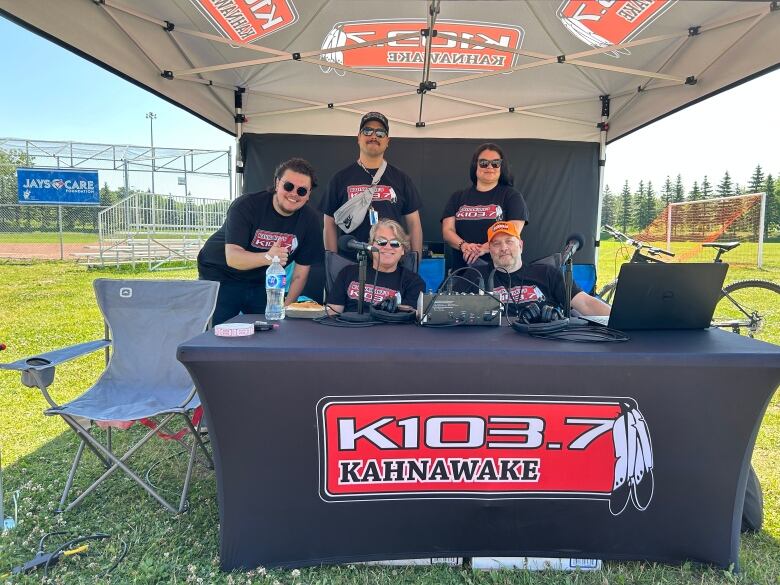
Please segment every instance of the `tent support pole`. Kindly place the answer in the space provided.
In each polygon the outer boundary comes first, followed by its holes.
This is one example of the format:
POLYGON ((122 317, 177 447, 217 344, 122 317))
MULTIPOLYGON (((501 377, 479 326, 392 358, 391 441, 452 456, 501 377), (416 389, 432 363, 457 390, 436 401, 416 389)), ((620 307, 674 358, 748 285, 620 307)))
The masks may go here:
POLYGON ((608 122, 610 113, 610 95, 600 95, 602 109, 601 110, 601 121, 598 125, 600 130, 599 143, 599 157, 598 161, 599 169, 598 201, 597 208, 594 259, 594 264, 596 268, 596 273, 598 277, 598 265, 600 241, 602 214, 602 209, 604 194, 604 176, 606 160, 606 143, 609 126, 608 122))
POLYGON ((419 111, 417 125, 419 127, 424 126, 423 114, 425 98, 425 94, 437 85, 430 81, 430 69, 433 38, 435 34, 435 25, 437 16, 440 10, 439 4, 439 0, 431 0, 428 11, 427 24, 427 35, 425 31, 421 31, 424 39, 427 36, 427 42, 425 44, 425 49, 422 78, 418 91, 420 99, 419 111))
POLYGON ((240 143, 242 135, 243 123, 247 120, 243 113, 243 96, 245 88, 240 87, 235 89, 234 96, 234 102, 235 114, 234 118, 236 126, 236 156, 235 179, 235 188, 234 193, 236 198, 243 194, 243 181, 244 163, 241 150, 240 143))

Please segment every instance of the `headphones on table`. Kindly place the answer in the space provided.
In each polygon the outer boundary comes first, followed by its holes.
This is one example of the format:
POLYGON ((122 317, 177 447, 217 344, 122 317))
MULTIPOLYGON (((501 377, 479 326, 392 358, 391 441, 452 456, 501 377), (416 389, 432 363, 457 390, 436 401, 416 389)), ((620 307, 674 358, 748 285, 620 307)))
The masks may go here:
POLYGON ((373 318, 379 321, 390 323, 409 323, 415 321, 415 313, 408 311, 399 311, 399 303, 396 296, 392 295, 384 299, 379 303, 370 307, 370 313, 373 318))
POLYGON ((569 325, 569 319, 565 318, 563 311, 558 307, 544 303, 534 302, 530 302, 518 307, 518 318, 511 323, 512 328, 516 331, 533 335, 554 333, 565 330, 569 325))

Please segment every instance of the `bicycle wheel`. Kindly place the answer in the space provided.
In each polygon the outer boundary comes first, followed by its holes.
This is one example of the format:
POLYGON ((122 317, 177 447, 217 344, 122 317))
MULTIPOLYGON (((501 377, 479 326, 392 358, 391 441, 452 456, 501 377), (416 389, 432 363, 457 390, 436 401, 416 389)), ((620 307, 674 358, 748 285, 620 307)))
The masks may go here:
POLYGON ((615 290, 617 285, 617 279, 613 280, 605 285, 597 292, 597 296, 607 303, 611 304, 613 299, 615 290))
POLYGON ((712 325, 744 335, 776 343, 780 342, 780 285, 771 281, 753 280, 745 280, 732 283, 725 287, 723 293, 716 307, 712 325))

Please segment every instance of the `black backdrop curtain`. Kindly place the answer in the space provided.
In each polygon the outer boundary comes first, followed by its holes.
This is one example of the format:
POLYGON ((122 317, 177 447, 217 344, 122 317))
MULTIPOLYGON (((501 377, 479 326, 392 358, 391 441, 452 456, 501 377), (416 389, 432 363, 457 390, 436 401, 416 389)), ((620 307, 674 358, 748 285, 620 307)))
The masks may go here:
MULTIPOLYGON (((505 152, 515 178, 515 186, 524 196, 529 207, 530 221, 523 231, 525 260, 532 260, 560 251, 571 232, 584 235, 585 245, 575 258, 577 264, 593 264, 598 200, 598 144, 594 143, 517 139, 496 141, 505 152)), ((469 186, 469 163, 476 147, 490 139, 436 139, 394 138, 385 155, 388 161, 408 174, 418 187, 423 201, 422 218, 424 241, 434 243, 442 243, 440 215, 449 197, 454 191, 469 186)), ((261 191, 273 183, 273 169, 282 161, 295 156, 307 159, 316 169, 319 185, 312 196, 311 204, 317 206, 332 175, 358 157, 357 137, 306 135, 246 134, 240 139, 244 163, 244 193, 261 191)))

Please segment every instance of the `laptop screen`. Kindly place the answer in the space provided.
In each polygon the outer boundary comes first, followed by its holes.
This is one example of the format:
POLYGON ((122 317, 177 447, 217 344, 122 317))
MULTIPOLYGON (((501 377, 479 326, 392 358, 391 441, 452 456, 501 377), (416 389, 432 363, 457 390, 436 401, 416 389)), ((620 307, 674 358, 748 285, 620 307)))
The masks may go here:
POLYGON ((720 297, 728 266, 724 263, 626 263, 621 267, 609 321, 609 327, 622 330, 661 329, 703 329, 710 326, 715 307, 720 297))

